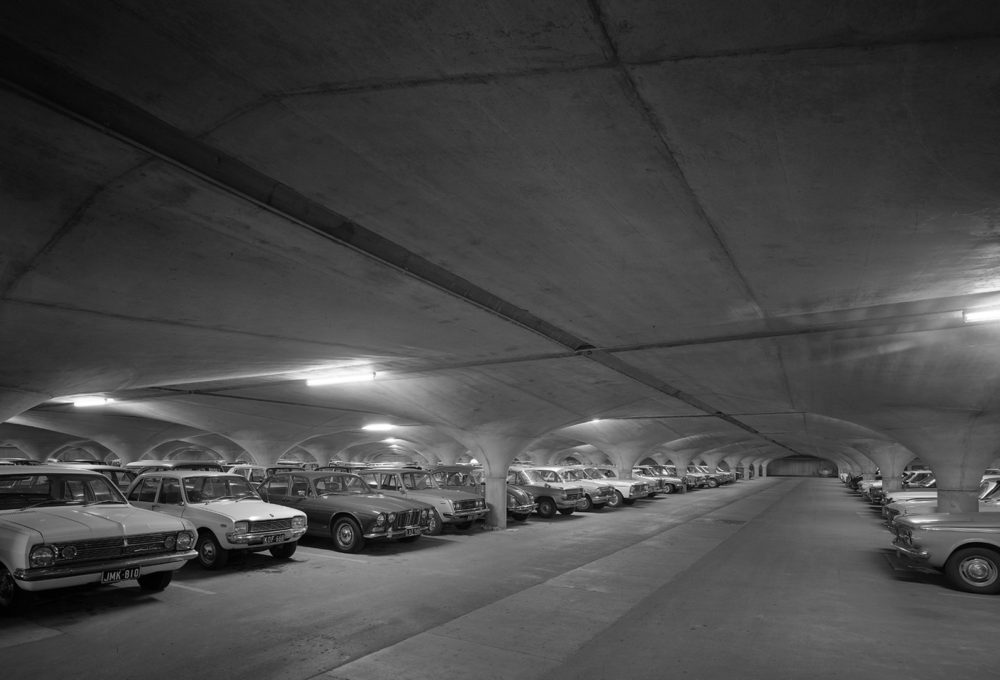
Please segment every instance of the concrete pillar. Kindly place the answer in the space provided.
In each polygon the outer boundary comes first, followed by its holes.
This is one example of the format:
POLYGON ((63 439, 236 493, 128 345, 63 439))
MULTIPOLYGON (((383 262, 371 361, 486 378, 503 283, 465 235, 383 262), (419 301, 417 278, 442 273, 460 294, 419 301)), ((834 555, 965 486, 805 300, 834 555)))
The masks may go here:
POLYGON ((856 443, 852 445, 864 454, 876 464, 881 472, 882 480, 882 487, 884 492, 899 491, 902 487, 901 475, 907 464, 914 459, 915 454, 903 445, 893 442, 883 442, 870 441, 856 443))
POLYGON ((485 485, 485 499, 490 509, 486 522, 487 529, 505 529, 507 525, 506 509, 507 505, 507 490, 506 479, 508 467, 517 455, 527 449, 532 439, 521 436, 508 435, 501 432, 485 432, 451 431, 451 436, 462 444, 483 465, 485 485))

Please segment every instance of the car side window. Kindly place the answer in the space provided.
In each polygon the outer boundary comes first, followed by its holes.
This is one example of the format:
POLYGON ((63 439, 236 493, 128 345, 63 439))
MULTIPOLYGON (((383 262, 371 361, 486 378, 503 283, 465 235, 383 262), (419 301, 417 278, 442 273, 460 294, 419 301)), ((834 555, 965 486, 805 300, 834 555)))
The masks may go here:
POLYGON ((163 482, 160 493, 159 502, 162 504, 178 505, 182 503, 181 489, 179 480, 171 478, 165 478, 163 482))
POLYGON ((128 500, 133 501, 153 503, 155 500, 157 491, 159 487, 160 481, 160 477, 146 477, 141 480, 139 484, 135 487, 129 495, 128 500))
POLYGON ((291 491, 290 495, 296 497, 303 497, 311 495, 308 481, 306 478, 299 476, 292 476, 291 491))
POLYGON ((262 487, 263 492, 267 496, 284 496, 288 495, 288 477, 285 475, 277 475, 270 477, 262 487))

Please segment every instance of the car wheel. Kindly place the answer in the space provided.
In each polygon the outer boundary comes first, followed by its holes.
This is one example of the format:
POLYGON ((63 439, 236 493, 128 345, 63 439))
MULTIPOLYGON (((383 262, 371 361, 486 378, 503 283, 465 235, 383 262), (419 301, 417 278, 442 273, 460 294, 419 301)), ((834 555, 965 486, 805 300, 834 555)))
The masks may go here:
POLYGON ((0 564, 0 610, 10 612, 14 612, 18 610, 24 602, 26 594, 17 584, 10 571, 5 567, 0 564))
POLYGON ((524 513, 512 513, 511 516, 515 521, 523 522, 528 519, 529 515, 524 513))
POLYGON ((672 484, 668 484, 664 486, 663 491, 664 494, 670 494, 676 492, 676 487, 672 484))
POLYGON ((554 501, 550 498, 540 498, 538 501, 538 514, 544 518, 550 518, 554 517, 557 511, 557 507, 554 501))
POLYGON ((435 510, 431 510, 429 518, 429 527, 426 533, 427 535, 436 536, 441 534, 443 530, 443 523, 439 515, 435 510))
POLYGON ((714 479, 709 479, 706 485, 710 488, 715 488, 719 486, 718 481, 714 479))
POLYGON ((227 564, 229 556, 229 551, 222 548, 212 532, 207 530, 200 531, 196 547, 198 554, 197 558, 200 565, 206 569, 213 570, 219 569, 223 567, 227 564))
POLYGON ((164 571, 140 576, 137 579, 139 587, 143 590, 152 591, 162 591, 169 585, 172 580, 173 575, 173 571, 164 571))
POLYGON ((608 507, 617 508, 624 504, 624 498, 620 491, 615 490, 613 495, 608 504, 610 506, 608 507))
POLYGON ((473 525, 473 521, 466 521, 464 522, 460 522, 453 524, 453 529, 460 531, 464 531, 470 529, 473 525))
POLYGON ((559 509, 559 513, 566 516, 571 515, 575 512, 576 508, 562 508, 564 509, 559 509))
POLYGON ((966 592, 994 594, 1000 592, 1000 553, 988 548, 972 547, 958 550, 951 555, 945 565, 945 573, 948 579, 955 587, 966 592))
POLYGON ((297 541, 289 542, 270 548, 269 551, 273 557, 281 559, 287 559, 292 557, 296 551, 297 547, 297 541))
POLYGON ((331 527, 331 531, 334 547, 338 551, 348 553, 356 553, 360 551, 364 545, 365 541, 359 525, 354 519, 347 517, 336 518, 331 527))
POLYGON ((582 511, 589 511, 593 509, 593 503, 591 498, 589 495, 585 495, 578 505, 577 508, 582 511))

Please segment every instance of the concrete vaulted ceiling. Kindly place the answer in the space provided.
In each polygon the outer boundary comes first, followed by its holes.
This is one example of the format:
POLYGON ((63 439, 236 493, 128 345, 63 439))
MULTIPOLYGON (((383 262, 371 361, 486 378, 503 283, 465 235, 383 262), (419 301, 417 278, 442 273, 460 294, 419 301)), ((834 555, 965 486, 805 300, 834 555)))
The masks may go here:
POLYGON ((996 456, 1000 422, 1000 326, 963 324, 963 311, 1000 304, 1000 15, 994 2, 739 1, 711 3, 642 1, 247 3, 234 1, 83 3, 66 0, 0 4, 0 202, 0 441, 53 446, 85 437, 126 457, 200 438, 271 460, 300 445, 313 453, 385 449, 359 427, 386 418, 408 428, 407 447, 506 459, 571 442, 607 450, 762 459, 805 453, 847 463, 872 447, 898 445, 932 463, 982 467, 996 456), (361 364, 376 372, 375 382, 312 388, 304 377, 361 364), (118 400, 95 411, 73 410, 65 397, 96 393, 118 400))

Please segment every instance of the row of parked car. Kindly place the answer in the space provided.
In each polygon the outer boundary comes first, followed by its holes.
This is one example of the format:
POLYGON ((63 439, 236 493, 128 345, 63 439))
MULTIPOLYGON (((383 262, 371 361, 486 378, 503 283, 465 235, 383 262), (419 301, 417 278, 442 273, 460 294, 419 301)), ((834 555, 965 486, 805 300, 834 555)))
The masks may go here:
MULTIPOLYGON (((226 466, 205 461, 143 461, 122 467, 89 463, 0 465, 0 609, 17 609, 29 592, 94 583, 137 582, 140 588, 157 591, 168 586, 174 572, 192 559, 206 569, 221 569, 234 553, 267 551, 280 560, 294 555, 300 538, 307 534, 329 538, 335 550, 351 553, 361 551, 369 540, 413 542, 423 536, 439 534, 447 527, 464 532, 489 516, 482 467, 451 465, 430 468, 337 464, 309 469, 299 466, 277 466, 262 471, 247 465, 226 466)), ((735 475, 719 470, 709 471, 693 466, 680 476, 672 466, 637 465, 626 478, 611 466, 589 465, 544 466, 523 464, 509 467, 507 479, 507 515, 514 521, 524 522, 533 514, 544 518, 630 505, 640 499, 735 481, 735 475)))
POLYGON ((988 469, 984 474, 978 492, 979 512, 961 513, 939 513, 936 479, 931 470, 911 470, 903 473, 901 490, 885 491, 880 478, 866 480, 860 476, 842 475, 842 480, 866 502, 880 509, 886 527, 892 535, 892 545, 898 557, 908 564, 921 568, 929 568, 942 572, 953 587, 966 592, 990 594, 1000 593, 1000 469, 988 469))

